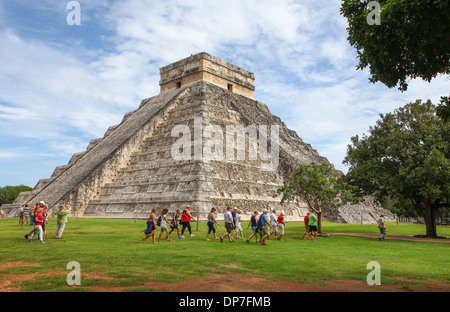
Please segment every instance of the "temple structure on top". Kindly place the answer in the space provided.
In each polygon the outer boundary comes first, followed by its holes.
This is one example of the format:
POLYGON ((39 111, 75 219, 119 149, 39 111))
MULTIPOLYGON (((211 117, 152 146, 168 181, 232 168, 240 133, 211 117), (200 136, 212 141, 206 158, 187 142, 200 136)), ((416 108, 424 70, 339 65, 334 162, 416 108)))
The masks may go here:
POLYGON ((206 81, 237 94, 253 99, 255 89, 254 84, 255 78, 253 73, 220 59, 205 52, 196 54, 164 67, 160 69, 161 81, 160 80, 161 93, 172 90, 181 88, 183 86, 200 81, 206 81))

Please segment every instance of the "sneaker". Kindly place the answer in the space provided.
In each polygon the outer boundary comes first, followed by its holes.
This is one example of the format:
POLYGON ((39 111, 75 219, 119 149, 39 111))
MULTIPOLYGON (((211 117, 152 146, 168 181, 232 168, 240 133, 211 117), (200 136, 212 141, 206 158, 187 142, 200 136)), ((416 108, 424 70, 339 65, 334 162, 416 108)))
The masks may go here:
POLYGON ((220 238, 221 244, 223 242, 223 238, 221 236, 220 238))
POLYGON ((24 238, 28 240, 28 236, 30 235, 27 234, 23 236, 26 237, 24 238))
POLYGON ((195 235, 193 234, 191 234, 190 237, 195 237, 195 235))
POLYGON ((184 239, 186 237, 182 235, 181 235, 179 239, 184 239))

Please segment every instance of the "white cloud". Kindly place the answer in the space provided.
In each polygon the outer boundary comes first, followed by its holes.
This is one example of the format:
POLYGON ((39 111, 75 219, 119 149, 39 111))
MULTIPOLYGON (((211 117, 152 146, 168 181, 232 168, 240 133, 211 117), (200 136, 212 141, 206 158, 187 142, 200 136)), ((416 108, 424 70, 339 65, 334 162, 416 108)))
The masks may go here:
POLYGON ((15 158, 19 156, 20 156, 20 154, 16 152, 0 151, 0 159, 15 158))

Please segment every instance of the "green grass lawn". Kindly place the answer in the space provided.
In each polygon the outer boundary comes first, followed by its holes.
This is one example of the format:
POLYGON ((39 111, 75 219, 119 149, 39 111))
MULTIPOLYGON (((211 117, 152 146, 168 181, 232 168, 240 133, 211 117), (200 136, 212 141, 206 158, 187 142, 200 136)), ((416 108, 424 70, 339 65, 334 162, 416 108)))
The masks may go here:
MULTIPOLYGON (((56 219, 50 219, 47 228, 48 238, 46 245, 36 240, 29 244, 23 237, 32 227, 19 227, 16 219, 0 219, 0 265, 9 262, 38 262, 40 266, 11 267, 0 271, 0 280, 11 274, 26 274, 51 271, 67 271, 66 264, 73 260, 81 264, 81 272, 97 272, 114 279, 82 279, 82 287, 68 288, 65 275, 48 276, 16 283, 25 291, 87 291, 87 287, 97 285, 132 287, 141 285, 148 281, 175 282, 187 279, 200 278, 212 273, 236 272, 253 274, 271 279, 305 283, 322 283, 329 280, 346 279, 365 281, 369 271, 366 267, 370 261, 380 262, 382 275, 381 280, 383 285, 405 283, 393 278, 398 277, 414 280, 434 280, 450 284, 450 245, 446 243, 430 243, 389 240, 389 234, 400 234, 409 235, 426 233, 424 225, 388 223, 388 241, 381 242, 374 238, 342 236, 332 236, 314 241, 300 239, 304 229, 303 222, 291 222, 287 224, 284 241, 267 240, 267 247, 256 244, 254 240, 250 243, 237 239, 234 243, 205 240, 207 231, 206 223, 200 223, 199 231, 195 231, 196 224, 192 223, 195 237, 178 240, 174 232, 170 243, 164 240, 154 245, 150 239, 142 245, 143 233, 139 232, 146 227, 145 221, 101 219, 69 218, 62 240, 53 239, 56 219)), ((377 225, 358 225, 323 223, 323 231, 329 233, 378 233, 377 225)), ((450 228, 438 226, 438 236, 450 236, 450 228)), ((218 229, 219 237, 225 232, 222 222, 218 229)), ((245 237, 249 236, 251 230, 245 230, 245 237)))

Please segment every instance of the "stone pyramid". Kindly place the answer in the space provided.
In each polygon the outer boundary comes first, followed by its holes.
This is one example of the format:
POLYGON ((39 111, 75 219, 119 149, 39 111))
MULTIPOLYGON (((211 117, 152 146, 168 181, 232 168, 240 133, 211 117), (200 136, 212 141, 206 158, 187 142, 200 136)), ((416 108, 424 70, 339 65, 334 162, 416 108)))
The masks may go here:
POLYGON ((44 200, 49 206, 50 212, 54 214, 60 204, 72 205, 72 215, 94 217, 121 218, 147 218, 151 209, 155 207, 160 211, 167 207, 171 213, 190 204, 194 216, 204 220, 211 207, 217 207, 219 219, 227 207, 238 207, 248 219, 255 209, 259 212, 264 208, 283 210, 289 220, 301 220, 307 211, 305 203, 297 202, 281 205, 279 198, 274 198, 277 189, 297 163, 321 162, 327 160, 285 125, 279 118, 271 114, 266 105, 253 99, 255 77, 252 73, 206 53, 199 53, 160 69, 161 79, 161 94, 142 101, 137 110, 127 113, 120 124, 109 128, 103 137, 91 141, 86 150, 73 156, 67 165, 57 167, 49 179, 40 180, 33 191, 21 193, 14 204, 4 209, 10 208, 12 213, 23 203, 33 204, 44 200))

